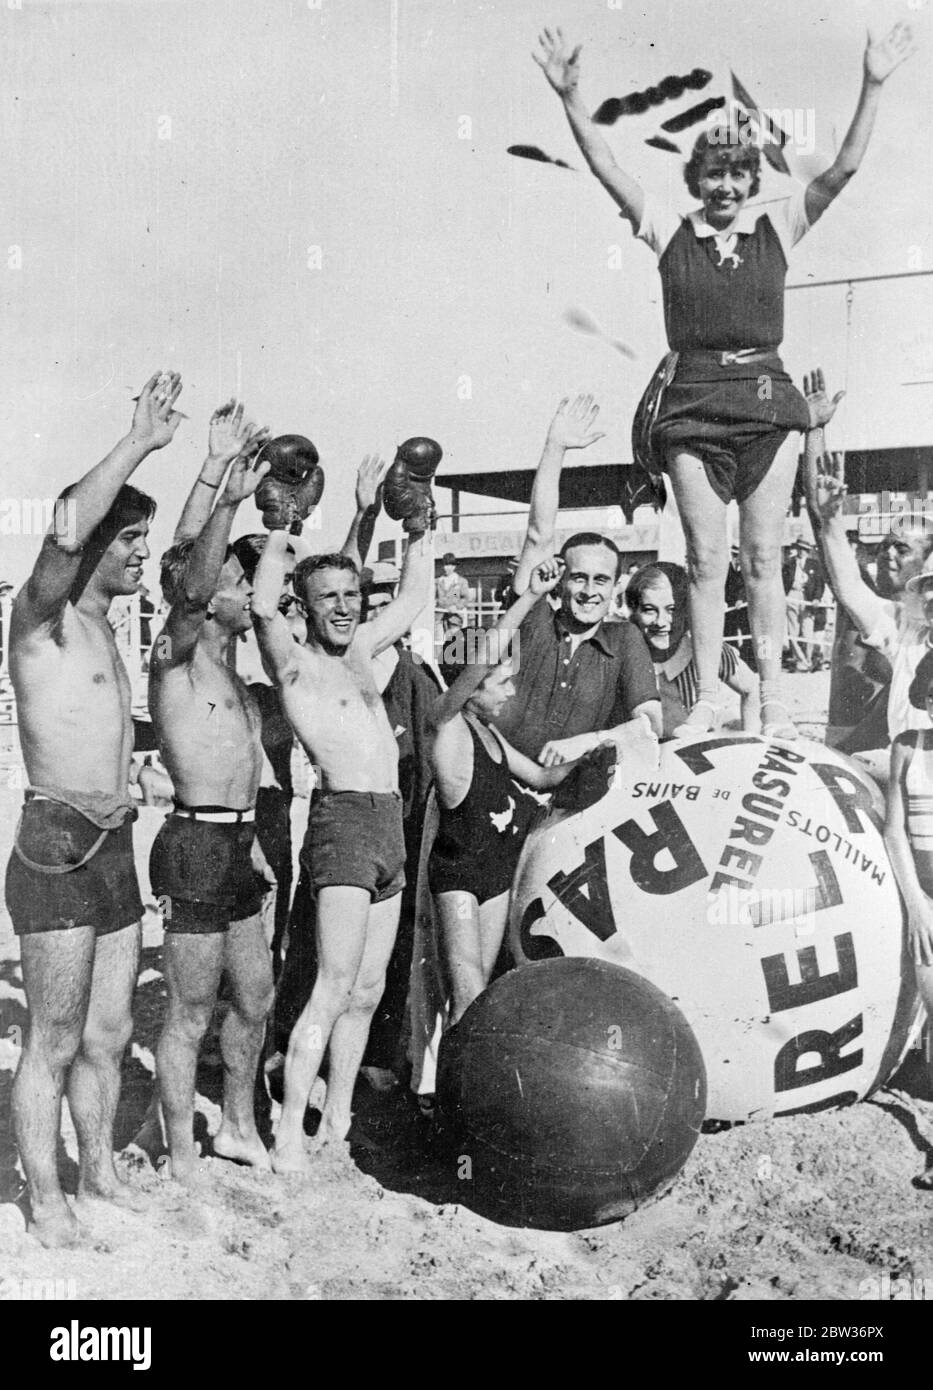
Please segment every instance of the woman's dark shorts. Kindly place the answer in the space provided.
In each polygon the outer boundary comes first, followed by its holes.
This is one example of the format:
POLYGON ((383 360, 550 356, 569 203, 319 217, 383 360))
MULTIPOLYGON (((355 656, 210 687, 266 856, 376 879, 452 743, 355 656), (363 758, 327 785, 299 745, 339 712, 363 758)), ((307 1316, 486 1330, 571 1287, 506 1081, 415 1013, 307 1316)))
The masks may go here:
POLYGON ((667 457, 683 450, 701 459, 711 488, 723 502, 748 500, 765 477, 789 432, 808 429, 807 404, 787 374, 777 354, 766 354, 761 361, 718 367, 712 360, 716 354, 681 354, 673 380, 664 391, 652 433, 652 446, 667 457))

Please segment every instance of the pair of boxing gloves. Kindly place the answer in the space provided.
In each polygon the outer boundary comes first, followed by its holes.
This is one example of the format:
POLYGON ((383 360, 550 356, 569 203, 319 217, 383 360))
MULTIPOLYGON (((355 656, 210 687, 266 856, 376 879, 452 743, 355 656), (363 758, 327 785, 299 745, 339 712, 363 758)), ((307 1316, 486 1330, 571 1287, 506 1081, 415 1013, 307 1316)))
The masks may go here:
MULTIPOLYGON (((256 463, 269 462, 269 470, 256 490, 255 501, 262 513, 262 521, 267 530, 286 529, 298 535, 304 521, 321 499, 325 481, 317 450, 311 441, 300 435, 285 435, 268 441, 257 454, 256 463)), ((405 532, 418 533, 431 529, 437 519, 430 485, 442 457, 442 449, 436 441, 423 437, 414 437, 401 444, 383 483, 383 504, 389 518, 402 521, 405 532)))

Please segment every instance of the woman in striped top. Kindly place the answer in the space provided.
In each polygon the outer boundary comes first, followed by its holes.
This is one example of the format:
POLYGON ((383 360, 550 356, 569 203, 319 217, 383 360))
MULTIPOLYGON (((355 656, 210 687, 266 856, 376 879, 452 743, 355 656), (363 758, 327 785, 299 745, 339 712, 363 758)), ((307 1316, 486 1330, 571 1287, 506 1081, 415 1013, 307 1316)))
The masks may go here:
MULTIPOLYGON (((651 653, 661 699, 664 737, 676 737, 698 696, 699 681, 690 633, 687 628, 688 584, 686 570, 673 562, 662 561, 642 567, 629 581, 626 596, 631 621, 642 633, 651 653)), ((751 732, 759 731, 758 683, 755 675, 729 643, 722 642, 718 679, 741 696, 742 729, 751 732)))
MULTIPOLYGON (((920 993, 930 1022, 933 1017, 933 651, 921 659, 909 690, 909 699, 913 708, 926 711, 928 727, 902 731, 892 743, 885 835, 889 856, 908 914, 908 943, 920 993)), ((933 1189, 933 1166, 932 1162, 924 1173, 914 1181, 917 1186, 933 1189)))

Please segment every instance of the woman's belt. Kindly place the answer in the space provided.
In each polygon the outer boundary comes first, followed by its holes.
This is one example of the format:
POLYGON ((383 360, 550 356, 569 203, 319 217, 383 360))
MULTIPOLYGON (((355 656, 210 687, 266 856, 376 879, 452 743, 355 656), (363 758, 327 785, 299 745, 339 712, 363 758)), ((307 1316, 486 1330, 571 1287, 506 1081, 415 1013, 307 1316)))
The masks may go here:
POLYGON ((678 372, 691 373, 707 369, 752 366, 767 362, 781 364, 777 349, 755 348, 747 348, 738 350, 698 349, 688 349, 678 353, 678 372))

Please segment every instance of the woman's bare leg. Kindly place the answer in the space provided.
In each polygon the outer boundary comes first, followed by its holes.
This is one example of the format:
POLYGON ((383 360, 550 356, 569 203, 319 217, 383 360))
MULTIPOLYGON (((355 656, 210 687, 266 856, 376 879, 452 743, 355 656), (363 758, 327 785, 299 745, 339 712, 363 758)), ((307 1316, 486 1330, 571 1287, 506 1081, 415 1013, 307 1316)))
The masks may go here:
POLYGON ((761 685, 761 723, 764 736, 792 739, 798 737, 787 707, 780 694, 781 659, 786 623, 786 605, 781 572, 782 543, 785 520, 797 467, 799 441, 795 433, 788 436, 758 487, 740 506, 740 554, 748 601, 750 624, 756 651, 761 685))
POLYGON ((689 580, 689 617, 698 682, 698 699, 681 729, 702 734, 715 728, 719 706, 719 670, 723 637, 725 601, 724 594, 729 555, 726 530, 726 506, 711 488, 702 461, 690 452, 680 451, 668 457, 667 467, 685 533, 689 580))
POLYGON ((502 944, 508 913, 509 893, 505 892, 479 906, 474 895, 466 892, 453 891, 437 894, 435 901, 441 928, 441 938, 444 962, 451 993, 450 1025, 457 1023, 466 1010, 488 985, 502 944))

